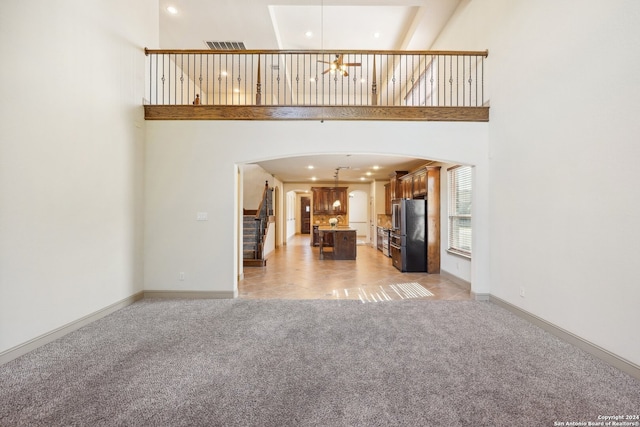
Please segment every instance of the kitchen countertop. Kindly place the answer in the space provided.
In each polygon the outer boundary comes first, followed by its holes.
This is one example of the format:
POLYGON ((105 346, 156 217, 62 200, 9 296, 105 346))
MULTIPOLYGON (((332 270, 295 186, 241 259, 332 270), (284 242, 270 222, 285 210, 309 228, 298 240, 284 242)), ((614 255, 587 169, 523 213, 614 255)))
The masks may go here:
POLYGON ((330 226, 326 225, 320 225, 322 226, 318 226, 318 230, 321 231, 356 231, 355 229, 351 228, 348 226, 339 226, 334 228, 330 226))

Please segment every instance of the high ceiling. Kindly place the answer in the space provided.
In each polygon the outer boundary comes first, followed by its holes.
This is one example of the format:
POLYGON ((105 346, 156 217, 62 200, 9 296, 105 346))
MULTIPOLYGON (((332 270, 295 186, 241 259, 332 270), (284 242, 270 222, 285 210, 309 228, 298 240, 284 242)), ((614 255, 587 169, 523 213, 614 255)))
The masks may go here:
MULTIPOLYGON (((348 49, 365 50, 425 50, 430 48, 438 35, 462 0, 160 0, 160 49, 206 49, 205 41, 232 42, 244 42, 246 49, 279 49, 314 50, 348 49), (173 14, 167 11, 168 6, 176 7, 177 13, 173 14)), ((320 180, 332 180, 337 166, 351 166, 340 171, 340 180, 356 182, 368 171, 373 173, 365 179, 386 179, 392 170, 407 170, 427 161, 418 159, 355 155, 348 157, 344 155, 318 156, 266 161, 258 164, 284 182, 304 182, 315 176, 320 180), (313 176, 305 167, 314 164, 313 176), (381 167, 378 172, 371 169, 375 164, 381 167)))

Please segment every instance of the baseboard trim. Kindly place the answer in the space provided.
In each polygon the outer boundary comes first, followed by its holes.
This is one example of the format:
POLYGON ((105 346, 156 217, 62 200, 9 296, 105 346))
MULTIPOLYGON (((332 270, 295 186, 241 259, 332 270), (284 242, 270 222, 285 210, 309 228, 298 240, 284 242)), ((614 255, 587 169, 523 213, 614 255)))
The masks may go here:
POLYGON ((500 298, 490 295, 489 301, 511 312, 559 338, 564 341, 581 349, 600 359, 606 363, 640 380, 640 366, 617 355, 568 331, 549 322, 500 298))
POLYGON ((144 290, 144 298, 169 298, 192 299, 233 299, 235 295, 234 291, 186 291, 144 290))
POLYGON ((76 330, 127 306, 143 298, 143 292, 139 292, 110 305, 60 327, 0 353, 0 365, 7 363, 40 347, 64 336, 76 330))
POLYGON ((441 270, 439 274, 444 277, 460 285, 464 286, 468 289, 470 290, 471 288, 471 282, 469 282, 445 270, 441 270))
POLYGON ((491 297, 491 294, 487 293, 482 293, 470 292, 471 298, 477 301, 490 301, 491 297))

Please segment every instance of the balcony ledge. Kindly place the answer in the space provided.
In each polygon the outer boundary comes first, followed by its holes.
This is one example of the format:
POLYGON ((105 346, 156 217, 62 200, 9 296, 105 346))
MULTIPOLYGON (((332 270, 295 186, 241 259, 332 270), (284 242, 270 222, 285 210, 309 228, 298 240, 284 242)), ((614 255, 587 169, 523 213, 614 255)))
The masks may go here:
POLYGON ((273 106, 263 105, 259 106, 241 105, 144 105, 145 120, 337 120, 346 121, 353 120, 368 121, 444 121, 489 122, 489 107, 420 107, 412 106, 408 107, 398 106, 273 106))

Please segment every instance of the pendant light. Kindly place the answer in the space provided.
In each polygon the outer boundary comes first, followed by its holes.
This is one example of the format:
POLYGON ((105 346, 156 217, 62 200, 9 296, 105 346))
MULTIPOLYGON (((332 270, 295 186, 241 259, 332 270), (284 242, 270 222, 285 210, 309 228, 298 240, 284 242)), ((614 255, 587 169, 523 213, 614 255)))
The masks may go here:
MULTIPOLYGON (((337 189, 338 188, 339 174, 340 167, 339 166, 336 170, 334 177, 335 177, 335 183, 334 187, 337 189)), ((341 202, 338 196, 335 201, 333 203, 333 208, 336 209, 340 207, 341 206, 341 202)), ((335 194, 339 194, 336 190, 335 194)))

